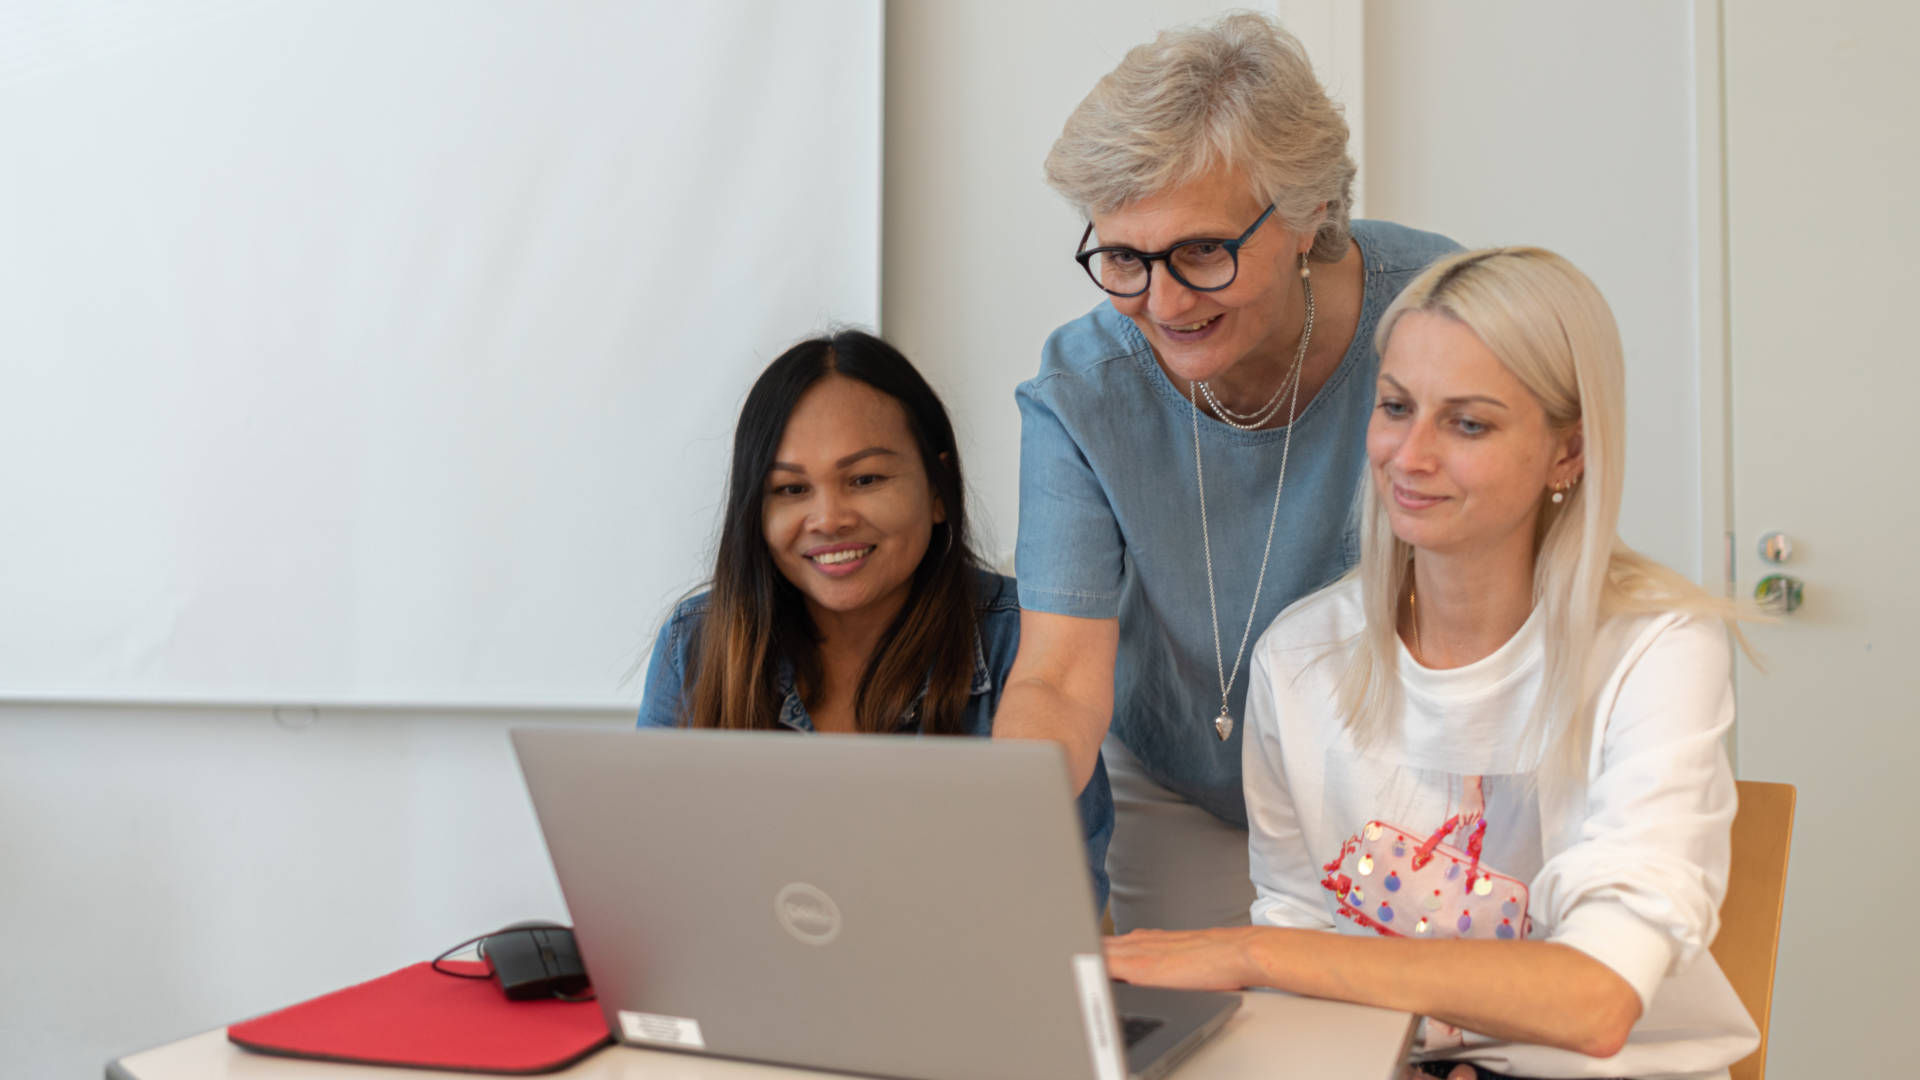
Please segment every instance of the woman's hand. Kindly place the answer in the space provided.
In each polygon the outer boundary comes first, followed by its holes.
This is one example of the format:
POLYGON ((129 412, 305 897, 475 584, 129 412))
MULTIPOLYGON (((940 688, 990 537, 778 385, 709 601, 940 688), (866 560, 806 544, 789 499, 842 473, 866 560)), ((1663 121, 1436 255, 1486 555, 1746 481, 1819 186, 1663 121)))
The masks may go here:
POLYGON ((1142 930, 1104 940, 1109 976, 1130 983, 1181 989, 1236 990, 1257 982, 1259 969, 1253 959, 1253 948, 1269 928, 1236 927, 1189 931, 1142 930))
MULTIPOLYGON (((1267 927, 1239 927, 1186 931, 1143 930, 1103 940, 1110 977, 1134 984, 1181 989, 1226 991, 1259 984, 1262 978, 1258 952, 1280 948, 1290 930, 1267 927)), ((1478 1080, 1479 1073, 1471 1064, 1455 1064, 1443 1080, 1478 1080)), ((1402 1080, 1432 1080, 1432 1075, 1420 1066, 1409 1064, 1403 1067, 1402 1080)))

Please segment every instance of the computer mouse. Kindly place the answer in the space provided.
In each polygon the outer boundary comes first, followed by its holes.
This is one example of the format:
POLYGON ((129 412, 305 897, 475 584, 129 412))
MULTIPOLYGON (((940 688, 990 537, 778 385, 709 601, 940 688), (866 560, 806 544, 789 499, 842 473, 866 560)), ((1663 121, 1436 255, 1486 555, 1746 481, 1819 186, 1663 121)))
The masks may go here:
POLYGON ((495 979, 510 1000, 528 1000, 557 997, 577 997, 591 988, 570 928, 542 920, 529 920, 513 924, 485 938, 480 944, 480 951, 490 962, 495 979))
POLYGON ((536 919, 517 921, 501 928, 497 933, 502 933, 515 930, 542 929, 554 929, 571 930, 566 925, 548 920, 536 919))

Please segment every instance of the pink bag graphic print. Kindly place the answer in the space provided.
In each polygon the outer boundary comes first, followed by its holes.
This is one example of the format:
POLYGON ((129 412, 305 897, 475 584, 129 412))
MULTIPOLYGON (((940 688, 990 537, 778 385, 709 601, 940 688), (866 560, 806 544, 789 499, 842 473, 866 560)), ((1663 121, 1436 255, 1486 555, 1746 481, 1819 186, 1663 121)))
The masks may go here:
POLYGON ((1482 866, 1480 860, 1486 829, 1481 777, 1468 780, 1462 808, 1422 840, 1413 831, 1379 820, 1369 821, 1343 845, 1339 856, 1325 865, 1322 885, 1337 896, 1339 914, 1384 935, 1414 938, 1464 938, 1518 940, 1529 935, 1527 884, 1482 866), (1466 844, 1464 849, 1442 842, 1450 833, 1466 844))

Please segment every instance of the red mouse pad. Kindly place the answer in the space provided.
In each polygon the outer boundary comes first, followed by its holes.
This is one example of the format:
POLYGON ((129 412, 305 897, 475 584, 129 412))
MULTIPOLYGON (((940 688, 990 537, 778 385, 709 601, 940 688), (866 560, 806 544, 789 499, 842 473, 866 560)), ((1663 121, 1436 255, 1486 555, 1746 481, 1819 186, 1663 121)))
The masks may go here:
MULTIPOLYGON (((228 1027, 228 1040, 248 1050, 277 1055, 344 1062, 506 1074, 529 1074, 555 1071, 572 1064, 612 1041, 598 1005, 592 1002, 509 1001, 494 980, 462 979, 434 972, 428 963, 418 963, 376 979, 228 1027)), ((442 966, 484 975, 485 965, 446 961, 442 966)))

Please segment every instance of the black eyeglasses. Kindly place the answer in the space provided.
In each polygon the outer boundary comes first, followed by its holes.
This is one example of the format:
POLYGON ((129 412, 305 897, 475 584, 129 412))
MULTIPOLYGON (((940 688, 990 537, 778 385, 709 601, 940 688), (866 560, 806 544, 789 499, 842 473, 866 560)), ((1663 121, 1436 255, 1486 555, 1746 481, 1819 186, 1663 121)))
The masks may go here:
POLYGON ((1237 277, 1239 250, 1274 212, 1275 207, 1270 203, 1256 221, 1236 239, 1197 238, 1182 241, 1161 252, 1141 252, 1127 247, 1107 246, 1086 250, 1084 246, 1094 230, 1089 222, 1074 256, 1096 285, 1113 296, 1132 297, 1145 293, 1149 289, 1152 263, 1161 260, 1175 279, 1194 291, 1217 291, 1230 286, 1237 277))

